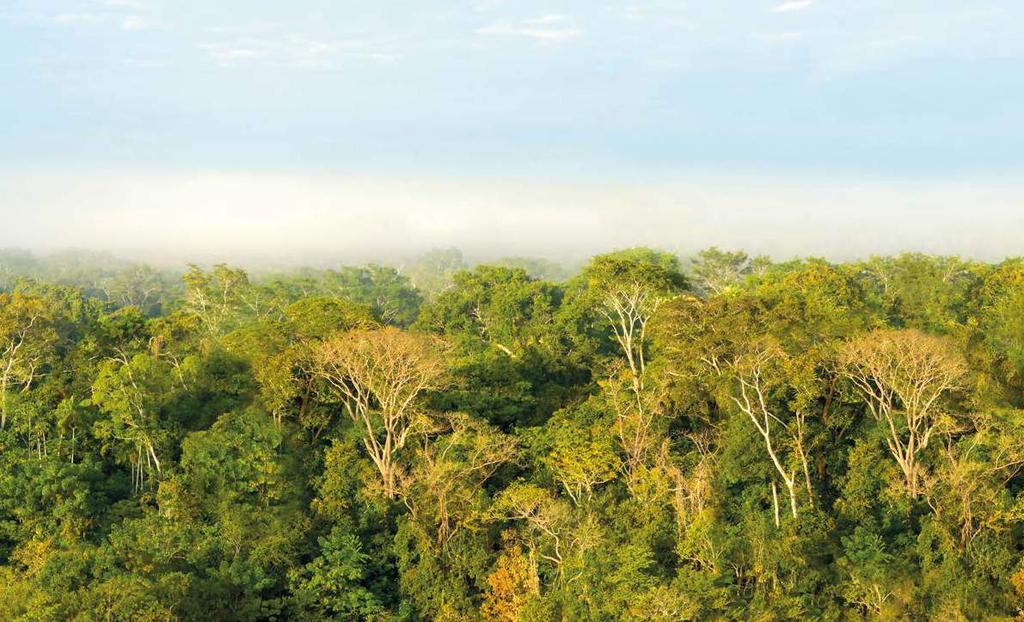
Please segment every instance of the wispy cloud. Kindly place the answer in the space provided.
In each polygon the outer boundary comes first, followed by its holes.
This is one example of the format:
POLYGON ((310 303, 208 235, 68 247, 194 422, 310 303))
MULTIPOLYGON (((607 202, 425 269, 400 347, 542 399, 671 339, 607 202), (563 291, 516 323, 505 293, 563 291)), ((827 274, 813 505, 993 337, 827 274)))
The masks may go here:
POLYGON ((770 43, 782 43, 793 42, 802 39, 802 33, 798 32, 781 32, 779 33, 758 33, 753 35, 754 39, 770 43))
POLYGON ((398 60, 402 55, 389 49, 379 49, 358 40, 339 39, 321 40, 295 35, 285 37, 237 38, 232 40, 203 43, 198 45, 217 66, 232 67, 248 61, 262 61, 285 67, 300 69, 331 70, 344 60, 383 62, 398 60))
POLYGON ((265 43, 258 40, 238 40, 230 42, 222 42, 204 43, 197 45, 201 50, 205 51, 214 63, 222 67, 231 67, 242 61, 264 58, 268 55, 269 51, 265 43))
POLYGON ((106 0, 103 4, 107 9, 94 12, 63 12, 52 15, 43 21, 63 26, 84 26, 93 25, 116 26, 125 31, 136 31, 154 28, 157 24, 149 18, 134 12, 126 14, 125 9, 143 9, 141 3, 124 0, 106 0))
POLYGON ((53 16, 52 21, 58 24, 94 24, 104 21, 104 16, 93 13, 59 13, 53 16))
POLYGON ((124 58, 120 61, 123 66, 141 69, 151 69, 165 67, 169 65, 165 61, 145 58, 124 58))
POLYGON ((582 31, 574 27, 569 27, 552 29, 532 28, 503 25, 495 25, 477 29, 476 33, 480 35, 491 36, 515 36, 528 38, 551 42, 558 42, 574 38, 581 35, 582 31))
POLYGON ((788 0, 773 7, 771 10, 778 13, 785 12, 791 12, 800 11, 809 8, 815 4, 815 0, 788 0))
POLYGON ((639 3, 625 6, 621 11, 621 17, 626 22, 646 22, 646 27, 662 31, 673 30, 696 30, 700 25, 694 13, 678 3, 666 6, 660 3, 639 3))
POLYGON ((560 14, 547 14, 536 18, 528 19, 513 23, 505 22, 479 28, 474 32, 478 35, 487 36, 501 36, 522 37, 550 43, 560 42, 575 38, 582 35, 582 30, 576 27, 567 16, 560 14))
POLYGON ((570 19, 566 15, 557 13, 549 13, 536 18, 524 20, 523 24, 536 25, 557 24, 566 22, 570 19))
POLYGON ((130 31, 135 31, 151 29, 154 25, 150 20, 138 15, 129 15, 122 18, 120 25, 123 30, 130 31))

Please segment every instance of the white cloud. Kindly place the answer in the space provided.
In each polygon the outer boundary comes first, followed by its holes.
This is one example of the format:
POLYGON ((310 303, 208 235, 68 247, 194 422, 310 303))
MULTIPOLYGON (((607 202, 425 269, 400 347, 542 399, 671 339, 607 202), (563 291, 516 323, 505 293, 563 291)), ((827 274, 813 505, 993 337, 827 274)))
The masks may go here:
POLYGON ((0 19, 7 19, 35 25, 86 26, 100 25, 107 26, 116 26, 128 31, 149 29, 157 26, 151 20, 136 13, 125 13, 124 9, 139 9, 143 8, 141 3, 130 0, 107 0, 96 3, 101 6, 98 11, 64 12, 49 14, 0 15, 0 19))
POLYGON ((623 8, 622 14, 625 19, 631 21, 642 21, 648 17, 648 11, 641 7, 631 5, 623 8))
POLYGON ((392 62, 402 59, 401 55, 392 53, 374 52, 363 52, 355 54, 356 57, 365 59, 367 60, 383 62, 392 62))
POLYGON ((121 21, 121 29, 128 31, 133 31, 146 30, 152 28, 153 24, 148 20, 138 15, 127 15, 121 21))
POLYGON ((210 58, 218 65, 224 67, 232 66, 239 62, 267 57, 268 51, 267 46, 263 42, 256 40, 241 40, 234 42, 220 42, 199 44, 199 48, 207 52, 210 58))
POLYGON ((582 34, 582 30, 574 26, 566 15, 559 14, 548 14, 535 18, 529 19, 516 23, 501 23, 479 28, 475 31, 476 35, 523 37, 546 42, 560 42, 575 38, 582 34))
POLYGON ((779 4, 772 8, 772 12, 792 12, 807 9, 815 4, 815 0, 789 0, 779 4))
POLYGON ((693 31, 698 29, 701 23, 700 14, 689 7, 676 3, 668 5, 658 2, 654 3, 641 3, 628 5, 621 9, 621 18, 626 22, 646 22, 645 27, 659 31, 669 31, 682 30, 693 31))
POLYGON ((503 4, 502 0, 479 0, 473 4, 472 9, 475 12, 488 12, 500 8, 503 4))
POLYGON ((53 16, 53 21, 59 24, 93 24, 103 21, 103 16, 92 13, 60 13, 53 16))
POLYGON ((802 38, 802 33, 798 32, 783 32, 779 33, 759 33, 752 36, 758 40, 770 43, 785 43, 797 41, 802 38))
POLYGON ((228 48, 220 48, 216 53, 218 54, 220 59, 228 61, 233 60, 256 58, 262 57, 266 55, 266 51, 249 48, 228 48))
POLYGON ((398 60, 402 56, 391 49, 378 49, 362 41, 346 39, 314 39, 299 35, 290 35, 285 37, 239 38, 227 41, 205 43, 198 45, 214 63, 222 67, 232 67, 247 61, 260 61, 283 67, 313 70, 332 70, 345 60, 385 62, 398 60))
POLYGON ((568 21, 568 17, 564 14, 550 13, 537 18, 529 19, 524 21, 525 24, 537 25, 559 23, 568 21))
POLYGON ((554 29, 527 28, 496 25, 475 30, 477 34, 489 36, 517 36, 553 42, 562 41, 574 38, 581 34, 580 30, 573 27, 554 29))
POLYGON ((166 67, 167 63, 161 60, 148 59, 144 58, 121 58, 121 64, 127 67, 142 69, 151 69, 155 68, 166 67))

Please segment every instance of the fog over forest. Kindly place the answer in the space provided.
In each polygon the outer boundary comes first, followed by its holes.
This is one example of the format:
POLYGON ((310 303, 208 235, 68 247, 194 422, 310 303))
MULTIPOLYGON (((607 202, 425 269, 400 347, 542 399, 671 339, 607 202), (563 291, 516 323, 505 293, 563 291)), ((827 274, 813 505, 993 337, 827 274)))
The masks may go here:
POLYGON ((371 261, 398 264, 431 248, 456 246, 469 256, 484 261, 511 255, 531 255, 577 264, 598 251, 647 244, 686 255, 708 246, 739 248, 780 259, 809 255, 841 260, 910 250, 991 260, 1018 254, 1024 234, 1024 188, 1010 178, 891 181, 825 178, 815 182, 757 177, 692 175, 618 182, 591 179, 575 182, 539 178, 462 180, 431 178, 252 172, 99 172, 0 174, 0 214, 18 226, 0 230, 0 247, 24 248, 44 253, 75 248, 101 251, 167 266, 225 261, 253 267, 338 264, 371 261))

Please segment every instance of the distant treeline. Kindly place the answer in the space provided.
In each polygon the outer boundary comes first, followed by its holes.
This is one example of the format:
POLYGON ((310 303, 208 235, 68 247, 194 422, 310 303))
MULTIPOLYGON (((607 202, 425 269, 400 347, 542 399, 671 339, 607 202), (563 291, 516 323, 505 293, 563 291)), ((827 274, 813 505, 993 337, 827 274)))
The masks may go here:
MULTIPOLYGON (((25 250, 0 249, 0 291, 10 291, 19 279, 26 278, 78 288, 87 296, 103 299, 117 306, 140 305, 148 308, 181 296, 184 290, 181 277, 187 267, 159 268, 145 262, 128 260, 109 253, 79 250, 40 254, 25 250)), ((457 248, 431 250, 409 260, 391 260, 359 266, 349 265, 333 269, 305 267, 301 268, 248 270, 248 278, 254 281, 329 280, 340 282, 353 278, 366 280, 368 273, 380 277, 391 272, 408 277, 408 282, 428 298, 450 284, 455 274, 481 263, 467 260, 457 248)), ((507 257, 485 263, 492 265, 523 269, 533 278, 562 282, 569 279, 580 266, 534 257, 507 257)))
POLYGON ((403 620, 1014 620, 1024 616, 1024 259, 994 264, 915 254, 843 263, 804 259, 782 262, 711 248, 685 260, 657 249, 635 248, 595 256, 578 269, 527 257, 472 265, 455 249, 433 251, 407 263, 251 273, 229 264, 164 271, 102 255, 0 252, 0 620, 403 620))

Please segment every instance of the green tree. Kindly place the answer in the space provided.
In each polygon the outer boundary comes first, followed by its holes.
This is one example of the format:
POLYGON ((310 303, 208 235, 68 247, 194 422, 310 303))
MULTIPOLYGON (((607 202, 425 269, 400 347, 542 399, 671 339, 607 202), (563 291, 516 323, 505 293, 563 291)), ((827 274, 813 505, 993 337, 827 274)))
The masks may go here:
POLYGON ((44 299, 16 292, 11 294, 0 294, 0 430, 4 429, 8 423, 10 392, 16 389, 27 390, 42 372, 45 359, 58 339, 58 335, 52 325, 52 314, 44 299))

